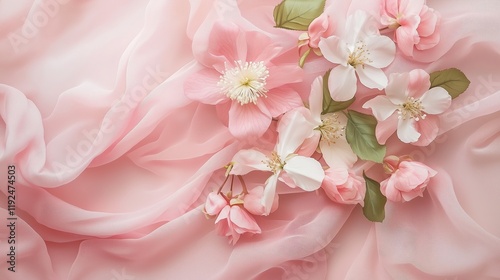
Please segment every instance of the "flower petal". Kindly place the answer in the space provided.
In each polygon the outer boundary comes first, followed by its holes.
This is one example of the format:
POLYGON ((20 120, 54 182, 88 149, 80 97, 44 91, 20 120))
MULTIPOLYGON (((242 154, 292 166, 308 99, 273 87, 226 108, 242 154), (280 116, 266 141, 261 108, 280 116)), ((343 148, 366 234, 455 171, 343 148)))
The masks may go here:
POLYGON ((395 57, 396 49, 394 42, 388 37, 384 36, 371 36, 364 39, 364 42, 370 54, 369 55, 371 61, 366 64, 370 65, 376 68, 382 68, 386 67, 391 64, 395 57))
POLYGON ((321 118, 320 118, 322 110, 323 110, 322 105, 323 107, 323 77, 319 75, 313 82, 311 86, 311 89, 309 97, 309 107, 313 120, 319 124, 321 123, 321 118))
POLYGON ((267 171, 272 171, 264 162, 268 157, 263 153, 254 149, 247 149, 245 150, 241 150, 236 153, 233 157, 231 161, 233 163, 233 167, 230 172, 230 174, 237 175, 244 175, 252 171, 256 170, 267 171))
POLYGON ((229 215, 229 219, 233 224, 233 228, 238 234, 242 234, 247 232, 252 233, 261 233, 261 229, 254 219, 247 211, 242 208, 238 206, 232 206, 229 215))
POLYGON ((321 39, 318 45, 324 57, 329 61, 336 64, 340 64, 346 66, 348 59, 349 55, 349 51, 346 42, 340 38, 336 36, 331 36, 327 38, 321 38, 321 39))
POLYGON ((421 69, 415 69, 409 72, 409 82, 407 86, 408 90, 408 96, 411 97, 417 98, 421 98, 424 93, 428 91, 431 85, 430 81, 430 77, 428 73, 425 71, 421 69))
POLYGON ((345 101, 349 100, 353 98, 356 92, 357 88, 357 80, 354 68, 351 65, 347 66, 339 65, 331 70, 328 82, 328 86, 332 99, 336 101, 345 101))
POLYGON ((445 89, 441 87, 434 87, 426 92, 420 99, 423 107, 423 111, 429 114, 441 114, 450 107, 451 103, 451 97, 445 89))
POLYGON ((185 95, 190 99, 198 101, 207 104, 214 105, 220 103, 224 101, 229 100, 227 96, 221 92, 221 88, 217 85, 220 79, 220 73, 212 69, 207 69, 205 68, 195 73, 185 81, 184 87, 185 95))
POLYGON ((213 67, 220 71, 224 69, 224 63, 227 62, 232 63, 237 60, 244 60, 246 56, 247 48, 245 37, 245 35, 236 24, 218 21, 213 25, 210 35, 206 55, 199 60, 208 67, 213 67))
POLYGON ((416 129, 421 135, 417 141, 412 143, 413 145, 420 146, 426 146, 433 142, 437 136, 439 131, 439 117, 432 115, 428 115, 425 119, 421 119, 417 122, 415 124, 416 129))
POLYGON ((303 102, 298 93, 294 90, 290 88, 286 87, 280 87, 272 90, 267 93, 267 97, 260 98, 257 104, 260 108, 259 103, 263 103, 267 109, 270 113, 272 117, 277 117, 294 108, 303 106, 303 102))
POLYGON ((303 69, 294 64, 292 65, 288 65, 284 65, 276 66, 268 66, 269 76, 266 80, 266 88, 269 90, 288 84, 300 82, 302 81, 304 73, 303 69))
POLYGON ((336 143, 332 144, 328 144, 325 140, 320 142, 320 148, 324 159, 328 166, 332 168, 351 168, 358 159, 356 155, 352 150, 350 146, 345 139, 338 139, 336 143))
POLYGON ((399 105, 404 103, 408 97, 407 93, 407 89, 409 85, 410 81, 410 73, 392 73, 389 77, 389 81, 385 90, 387 96, 394 104, 399 105))
POLYGON ((364 40, 366 37, 379 34, 378 24, 375 18, 370 15, 366 12, 361 10, 357 10, 356 12, 348 17, 346 21, 346 30, 345 39, 348 44, 353 45, 358 41, 364 40))
POLYGON ((275 200, 276 192, 277 180, 278 182, 279 173, 277 173, 268 178, 265 185, 264 192, 262 197, 261 202, 264 206, 266 212, 262 215, 269 215, 272 209, 273 203, 275 200))
POLYGON ((388 97, 381 95, 379 95, 370 100, 365 103, 362 107, 366 109, 370 108, 371 109, 373 114, 378 121, 382 121, 387 119, 388 118, 394 113, 398 106, 391 102, 391 101, 388 97))
POLYGON ((415 121, 414 120, 410 118, 405 120, 401 119, 398 122, 397 133, 398 137, 401 141, 405 143, 409 143, 416 142, 419 138, 421 134, 417 131, 414 125, 415 121))
POLYGON ((306 191, 314 191, 320 187, 325 175, 324 171, 320 163, 316 159, 300 156, 295 156, 290 159, 286 161, 283 169, 294 182, 297 186, 306 191))
POLYGON ((279 122, 277 130, 279 134, 278 138, 278 142, 276 147, 276 151, 282 159, 295 152, 299 146, 303 143, 305 139, 311 136, 312 128, 313 128, 310 122, 298 111, 293 111, 288 114, 285 122, 279 122))
POLYGON ((215 192, 211 192, 207 197, 207 199, 205 203, 205 211, 208 215, 212 215, 212 216, 216 215, 220 213, 224 207, 228 205, 228 203, 222 195, 215 192))
POLYGON ((356 68, 356 73, 357 73, 362 84, 369 88, 376 88, 380 90, 384 89, 388 85, 388 80, 385 74, 381 69, 377 68, 367 65, 362 66, 358 65, 356 68))
POLYGON ((249 137, 259 137, 263 135, 268 128, 271 122, 272 117, 268 111, 262 111, 262 109, 253 104, 249 104, 241 105, 237 102, 233 102, 229 111, 229 122, 228 127, 231 134, 237 138, 241 139, 249 137))
POLYGON ((383 121, 379 121, 377 124, 376 129, 375 131, 377 140, 380 144, 384 145, 389 137, 392 136, 397 129, 398 123, 398 114, 394 114, 390 116, 390 117, 383 121))

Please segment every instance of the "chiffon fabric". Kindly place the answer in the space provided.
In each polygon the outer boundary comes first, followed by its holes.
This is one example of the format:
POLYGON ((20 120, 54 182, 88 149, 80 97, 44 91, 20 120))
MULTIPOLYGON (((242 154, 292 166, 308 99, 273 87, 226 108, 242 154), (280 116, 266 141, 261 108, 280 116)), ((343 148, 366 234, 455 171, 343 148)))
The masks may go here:
MULTIPOLYGON (((208 193, 218 188, 223 174, 221 169, 244 144, 233 137, 213 106, 194 102, 184 96, 184 82, 202 67, 196 60, 206 48, 207 37, 214 22, 223 19, 263 33, 280 43, 289 57, 298 59, 297 42, 300 32, 274 28, 273 9, 279 0, 197 0, 183 1, 159 0, 103 1, 23 0, 0 2, 0 214, 0 279, 69 279, 73 280, 120 279, 412 279, 500 279, 500 70, 499 1, 489 0, 426 1, 442 15, 440 43, 426 52, 415 50, 414 59, 405 58, 400 52, 385 73, 406 72, 419 67, 429 72, 452 67, 460 68, 471 81, 469 89, 453 101, 451 109, 441 116, 440 136, 428 147, 405 146, 394 136, 388 140, 389 154, 407 154, 438 171, 422 197, 406 203, 387 203, 384 223, 371 223, 364 218, 360 207, 333 203, 323 192, 281 192, 278 210, 267 217, 256 217, 263 234, 242 236, 234 246, 215 232, 214 220, 206 219, 202 207, 208 193), (8 272, 7 216, 7 165, 16 165, 16 272, 8 272)), ((306 63, 304 82, 293 86, 305 101, 313 79, 332 67, 326 60, 314 58, 306 63)), ((378 1, 336 0, 327 2, 327 9, 348 13, 360 8, 377 11, 378 1)), ((381 171, 368 165, 356 165, 378 180, 382 180, 381 171)), ((368 90, 362 99, 366 101, 378 92, 368 90)))

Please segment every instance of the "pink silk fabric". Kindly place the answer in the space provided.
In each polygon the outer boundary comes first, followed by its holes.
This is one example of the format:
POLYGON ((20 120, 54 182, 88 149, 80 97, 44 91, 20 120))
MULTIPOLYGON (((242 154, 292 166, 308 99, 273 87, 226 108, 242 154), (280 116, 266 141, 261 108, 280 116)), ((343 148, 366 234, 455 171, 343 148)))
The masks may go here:
MULTIPOLYGON (((500 273, 500 54, 500 2, 489 0, 427 1, 428 5, 442 14, 441 42, 432 50, 415 52, 415 61, 398 58, 385 72, 403 72, 419 67, 429 72, 454 67, 461 69, 471 81, 469 90, 453 101, 451 111, 441 116, 441 134, 431 146, 421 148, 402 144, 391 137, 388 142, 390 153, 408 154, 439 172, 422 197, 407 203, 386 203, 386 221, 374 224, 364 218, 360 207, 335 204, 320 192, 281 194, 279 209, 268 217, 257 217, 263 234, 251 236, 243 235, 235 246, 216 234, 213 220, 207 220, 201 210, 207 194, 218 187, 221 167, 228 163, 241 145, 232 138, 213 106, 190 101, 182 94, 185 79, 200 69, 193 54, 204 50, 209 28, 217 19, 226 19, 265 33, 295 54, 299 32, 273 28, 272 10, 280 1, 259 0, 231 1, 202 0, 60 1, 0 1, 0 279, 69 279, 74 280, 119 279, 303 279, 500 279, 500 273), (7 188, 7 165, 16 164, 17 264, 15 273, 7 271, 7 188)), ((309 82, 329 68, 329 63, 313 59, 306 67, 309 82)), ((365 0, 329 2, 327 7, 351 11, 367 5, 365 0)), ((308 92, 310 82, 296 85, 298 92, 308 92)), ((376 178, 379 171, 358 165, 376 178)))

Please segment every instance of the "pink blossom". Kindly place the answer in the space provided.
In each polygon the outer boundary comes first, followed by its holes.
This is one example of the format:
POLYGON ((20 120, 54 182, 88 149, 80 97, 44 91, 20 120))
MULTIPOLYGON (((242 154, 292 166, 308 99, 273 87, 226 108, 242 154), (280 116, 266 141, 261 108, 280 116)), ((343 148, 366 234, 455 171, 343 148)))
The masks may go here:
POLYGON ((435 87, 429 90, 430 84, 429 75, 424 71, 420 69, 415 69, 408 73, 397 74, 397 73, 391 74, 388 85, 385 90, 386 95, 379 95, 364 104, 362 108, 371 108, 375 117, 379 122, 376 129, 376 136, 380 143, 385 143, 388 138, 397 130, 397 135, 402 142, 423 146, 427 145, 435 139, 438 133, 439 124, 439 120, 436 115, 440 114, 447 110, 451 104, 451 97, 446 90, 440 87, 435 87))
POLYGON ((414 47, 420 50, 425 50, 434 47, 440 41, 439 28, 440 16, 437 12, 425 5, 425 0, 383 0, 381 3, 381 23, 391 29, 395 29, 394 41, 395 40, 399 48, 406 56, 413 56, 414 47))
POLYGON ((308 28, 308 32, 302 33, 299 37, 299 50, 302 54, 304 48, 311 49, 317 56, 323 56, 319 48, 319 43, 321 38, 325 38, 331 36, 334 30, 334 27, 331 21, 329 16, 324 13, 318 17, 311 22, 308 28))
POLYGON ((288 123, 278 125, 278 142, 273 152, 265 152, 255 149, 249 149, 241 150, 235 154, 232 160, 233 165, 230 174, 239 175, 243 175, 255 170, 265 171, 274 173, 266 180, 261 203, 265 209, 265 215, 270 214, 275 199, 278 180, 280 179, 286 183, 291 187, 298 187, 306 191, 312 191, 316 190, 320 187, 325 175, 321 164, 315 159, 295 154, 298 148, 311 133, 307 120, 299 113, 295 112, 288 123))
POLYGON ((253 217, 239 204, 233 205, 227 205, 222 209, 217 218, 215 222, 218 234, 224 236, 229 237, 229 241, 234 244, 239 240, 240 236, 245 233, 256 234, 261 233, 261 229, 253 217))
POLYGON ((424 191, 428 184, 431 177, 434 177, 437 173, 436 171, 422 163, 414 161, 408 158, 399 158, 399 160, 395 160, 394 156, 388 157, 384 160, 384 169, 387 171, 392 172, 390 177, 381 182, 381 193, 386 196, 388 200, 396 202, 409 201, 418 196, 422 196, 424 191))
POLYGON ((225 197, 220 194, 213 192, 211 192, 208 196, 206 201, 205 204, 204 212, 208 215, 213 216, 218 215, 224 207, 228 205, 228 202, 225 197))
MULTIPOLYGON (((244 204, 244 208, 249 212, 254 215, 265 215, 266 213, 264 205, 261 203, 264 193, 264 186, 258 186, 248 191, 250 192, 243 197, 244 204)), ((276 195, 272 204, 270 212, 274 212, 278 208, 279 202, 279 197, 276 195)))
POLYGON ((185 94, 189 98, 207 104, 216 105, 222 121, 227 124, 232 135, 241 139, 250 137, 255 138, 262 136, 269 127, 272 119, 295 107, 302 106, 302 101, 298 93, 285 85, 302 81, 302 70, 296 64, 280 64, 276 65, 271 61, 280 54, 281 48, 264 34, 254 31, 246 31, 232 23, 224 22, 216 22, 213 27, 209 37, 207 51, 197 57, 203 67, 187 79, 184 85, 185 94))
POLYGON ((331 168, 325 171, 325 178, 323 182, 322 187, 328 197, 335 202, 345 204, 357 204, 364 205, 364 199, 366 191, 365 182, 362 177, 357 175, 351 170, 340 168, 333 169, 331 168))
POLYGON ((355 95, 357 88, 357 76, 364 87, 382 89, 387 85, 387 78, 385 74, 381 69, 391 64, 395 56, 395 46, 393 41, 389 38, 385 36, 381 36, 377 27, 377 21, 372 17, 363 11, 358 11, 347 18, 346 27, 341 36, 331 36, 327 38, 321 38, 319 47, 324 57, 329 61, 337 65, 332 69, 329 77, 328 86, 333 100, 340 101, 345 101, 350 99, 355 95))

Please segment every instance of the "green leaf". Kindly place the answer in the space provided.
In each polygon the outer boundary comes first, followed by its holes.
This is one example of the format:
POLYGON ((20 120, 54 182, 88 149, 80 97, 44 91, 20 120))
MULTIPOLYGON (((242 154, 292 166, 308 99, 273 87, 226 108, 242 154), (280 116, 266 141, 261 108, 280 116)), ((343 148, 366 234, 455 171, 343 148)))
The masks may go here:
POLYGON ((365 172, 363 172, 363 176, 365 180, 366 184, 366 192, 364 200, 363 215, 369 220, 375 222, 382 222, 385 217, 385 210, 384 208, 387 200, 385 196, 381 193, 380 188, 380 184, 376 181, 366 176, 365 172))
POLYGON ((306 58, 308 57, 311 51, 311 49, 309 49, 300 57, 299 62, 299 66, 302 68, 304 66, 306 58))
POLYGON ((274 26, 276 27, 288 29, 295 30, 307 31, 309 24, 316 18, 323 13, 325 5, 325 0, 283 0, 280 4, 275 7, 273 14, 276 25, 274 26))
POLYGON ((446 69, 441 71, 437 71, 430 74, 431 88, 437 87, 441 87, 448 91, 449 95, 453 98, 457 97, 464 92, 469 86, 470 82, 463 72, 458 69, 454 68, 449 68, 451 69, 446 69))
POLYGON ((323 99, 322 114, 332 113, 344 110, 348 108, 355 100, 355 97, 347 101, 340 102, 338 101, 334 101, 331 97, 330 92, 328 86, 328 81, 331 70, 330 70, 325 73, 325 74, 323 78, 323 99))
POLYGON ((377 123, 376 119, 372 116, 349 110, 347 115, 348 119, 346 130, 346 138, 353 151, 359 158, 376 162, 381 163, 386 153, 386 149, 385 145, 380 145, 377 140, 375 134, 375 128, 377 123))

